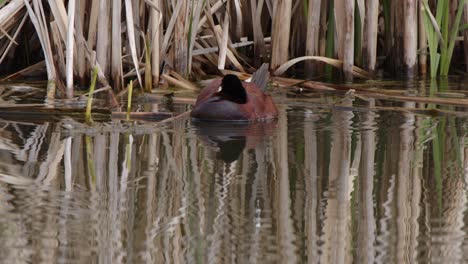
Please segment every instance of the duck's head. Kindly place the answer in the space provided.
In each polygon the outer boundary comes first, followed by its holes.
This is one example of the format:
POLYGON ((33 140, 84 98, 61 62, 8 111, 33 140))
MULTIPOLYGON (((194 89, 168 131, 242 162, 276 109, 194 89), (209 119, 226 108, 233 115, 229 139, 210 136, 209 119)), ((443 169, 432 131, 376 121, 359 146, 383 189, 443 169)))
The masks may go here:
POLYGON ((226 100, 234 102, 239 104, 243 104, 247 103, 247 93, 240 80, 237 76, 230 74, 224 76, 216 94, 218 96, 226 100))

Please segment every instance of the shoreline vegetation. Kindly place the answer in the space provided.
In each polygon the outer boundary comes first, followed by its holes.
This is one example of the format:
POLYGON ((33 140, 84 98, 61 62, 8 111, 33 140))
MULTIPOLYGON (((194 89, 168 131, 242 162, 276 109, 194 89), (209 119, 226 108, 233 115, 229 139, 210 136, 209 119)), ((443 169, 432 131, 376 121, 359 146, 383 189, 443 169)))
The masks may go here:
MULTIPOLYGON (((326 76, 352 82, 353 78, 371 79, 383 72, 408 78, 447 76, 449 72, 468 72, 468 6, 465 0, 442 1, 424 0, 346 0, 342 1, 312 0, 295 1, 289 0, 118 0, 81 1, 0 0, 0 82, 31 76, 45 75, 48 81, 46 103, 53 105, 55 99, 71 99, 82 93, 80 87, 88 88, 91 81, 93 69, 98 70, 96 92, 105 91, 112 105, 116 105, 115 94, 123 94, 127 85, 132 81, 142 91, 150 93, 154 89, 173 85, 192 90, 198 90, 192 81, 208 75, 220 75, 228 71, 245 78, 263 63, 270 63, 274 83, 283 86, 299 85, 313 90, 352 90, 359 94, 362 90, 316 82, 306 81, 326 76), (292 73, 306 80, 290 79, 282 76, 296 77, 292 73)), ((401 96, 395 100, 404 100, 405 94, 390 94, 383 89, 377 90, 363 89, 367 96, 373 93, 375 98, 401 96)))

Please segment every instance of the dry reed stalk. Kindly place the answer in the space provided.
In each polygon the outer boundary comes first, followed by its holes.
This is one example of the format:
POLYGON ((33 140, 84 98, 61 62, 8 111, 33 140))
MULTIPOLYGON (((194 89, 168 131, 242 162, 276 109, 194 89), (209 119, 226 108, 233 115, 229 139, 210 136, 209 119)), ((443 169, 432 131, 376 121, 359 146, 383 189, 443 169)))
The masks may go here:
POLYGON ((52 15, 54 16, 61 38, 64 44, 67 43, 67 27, 68 29, 67 23, 68 17, 64 2, 61 1, 49 0, 48 3, 50 7, 52 15))
POLYGON ((27 76, 30 73, 34 73, 43 72, 43 69, 46 67, 45 60, 43 60, 26 68, 14 73, 9 75, 2 78, 0 78, 0 82, 11 80, 19 78, 23 76, 27 76))
POLYGON ((404 31, 403 38, 404 36, 403 53, 403 62, 405 69, 407 75, 411 77, 416 73, 417 65, 418 28, 418 9, 419 5, 417 0, 405 0, 404 3, 404 12, 403 16, 404 22, 404 31))
POLYGON ((169 75, 165 74, 164 73, 161 77, 166 80, 169 84, 182 88, 190 90, 194 90, 196 91, 200 90, 198 89, 192 85, 186 84, 188 83, 181 80, 179 80, 169 75))
POLYGON ((266 52, 264 37, 262 29, 261 19, 262 9, 263 11, 264 0, 258 0, 258 4, 256 0, 250 0, 251 6, 252 23, 254 43, 254 66, 260 66, 261 62, 266 60, 267 57, 266 52))
POLYGON ((24 6, 25 5, 23 0, 11 0, 7 5, 3 6, 0 10, 0 26, 1 28, 5 28, 5 26, 16 14, 20 12, 20 11, 24 6))
MULTIPOLYGON (((222 44, 222 39, 221 37, 223 33, 221 26, 217 25, 214 24, 214 21, 211 15, 208 15, 207 18, 208 24, 215 37, 216 43, 217 43, 219 47, 221 42, 222 44)), ((230 49, 226 49, 226 55, 227 57, 233 64, 238 70, 244 72, 244 70, 242 66, 233 53, 230 49)), ((210 12, 209 4, 208 3, 205 7, 205 12, 210 12)), ((200 42, 204 42, 207 40, 200 39, 199 38, 200 42)), ((214 64, 218 66, 218 63, 214 64)))
POLYGON ((345 80, 350 81, 352 80, 352 74, 354 62, 354 0, 345 0, 343 5, 342 1, 335 0, 335 10, 336 32, 337 36, 338 56, 343 62, 343 68, 344 76, 345 80))
MULTIPOLYGON (((11 40, 4 50, 2 51, 0 51, 0 54, 2 54, 0 57, 0 64, 1 64, 3 60, 4 60, 13 44, 15 44, 16 41, 15 41, 25 22, 28 16, 26 15, 24 15, 24 16, 19 25, 18 25, 14 34, 11 38, 11 40), (3 54, 2 53, 3 51, 3 54)), ((1 24, 0 26, 1 28, 1 24)), ((16 45, 18 45, 17 43, 16 45)))
MULTIPOLYGON (((217 59, 215 55, 213 54, 208 53, 204 53, 204 59, 205 57, 207 61, 213 65, 217 65, 217 59)), ((202 50, 209 49, 202 46, 202 44, 197 42, 196 44, 195 42, 195 48, 196 46, 198 50, 202 50)), ((201 58, 195 57, 195 59, 199 59, 201 58)), ((218 51, 218 49, 217 47, 215 51, 218 51)))
POLYGON ((95 45, 96 45, 97 33, 97 25, 99 14, 99 10, 100 0, 98 1, 92 1, 92 3, 89 12, 89 22, 87 39, 87 43, 89 48, 94 49, 95 45))
MULTIPOLYGON (((52 41, 54 46, 55 50, 60 51, 61 51, 65 50, 63 41, 61 39, 60 33, 56 21, 52 21, 54 22, 50 22, 51 34, 52 41)), ((65 57, 63 52, 57 52, 56 58, 56 62, 58 70, 58 74, 62 79, 67 77, 64 75, 66 72, 66 66, 65 57)))
POLYGON ((111 74, 113 85, 114 90, 121 90, 123 81, 122 72, 123 72, 122 65, 122 37, 121 22, 122 0, 112 0, 112 39, 111 62, 111 74))
POLYGON ((137 32, 142 29, 141 28, 141 23, 146 21, 145 16, 146 12, 139 12, 141 11, 140 7, 146 7, 146 6, 143 1, 139 0, 133 0, 131 1, 132 5, 132 10, 133 24, 135 29, 137 29, 134 36, 135 36, 135 41, 136 53, 139 57, 142 53, 142 48, 144 51, 144 44, 142 47, 141 43, 141 39, 143 39, 143 44, 144 42, 144 36, 143 38, 144 33, 142 32, 137 32))
POLYGON ((184 1, 178 1, 176 5, 173 10, 172 16, 171 16, 166 28, 166 32, 162 43, 162 48, 160 53, 161 59, 160 57, 160 61, 164 61, 166 57, 168 52, 167 52, 170 45, 169 41, 170 43, 171 37, 173 40, 173 33, 177 19, 178 18, 182 8, 184 1))
POLYGON ((133 17, 132 4, 131 0, 125 0, 126 19, 127 23, 127 29, 128 37, 130 48, 131 55, 134 65, 139 83, 140 87, 143 88, 143 84, 139 70, 139 65, 136 47, 135 36, 134 25, 133 21, 134 21, 133 17))
MULTIPOLYGON (((321 4, 322 0, 310 0, 309 3, 307 15, 308 15, 307 20, 307 32, 306 39, 305 56, 315 56, 319 55, 319 38, 320 20, 321 4)), ((314 71, 313 64, 307 62, 306 66, 306 70, 309 74, 307 75, 311 76, 314 71)))
POLYGON ((109 64, 110 60, 109 56, 111 48, 111 42, 109 38, 111 30, 110 29, 110 8, 111 4, 110 0, 99 0, 99 13, 97 14, 98 18, 97 31, 97 35, 96 52, 97 60, 105 76, 109 76, 109 64))
MULTIPOLYGON (((194 56, 199 55, 205 55, 211 53, 218 52, 220 48, 216 47, 209 47, 205 48, 200 46, 202 45, 196 45, 199 43, 195 43, 195 45, 197 49, 192 52, 193 57, 194 56)), ((252 41, 244 41, 240 42, 232 44, 229 45, 230 48, 236 48, 248 46, 254 44, 254 42, 252 41)))
POLYGON ((224 15, 223 25, 221 29, 222 32, 221 37, 222 35, 221 40, 218 44, 219 44, 218 67, 218 69, 224 69, 225 67, 227 52, 228 47, 229 29, 229 13, 230 9, 229 7, 229 3, 228 1, 226 11, 224 15))
MULTIPOLYGON (((465 56, 466 72, 468 72, 468 29, 466 29, 463 31, 464 41, 464 50, 465 56)), ((468 5, 467 3, 464 7, 464 12, 463 19, 465 24, 468 24, 468 5)))
POLYGON ((76 70, 80 85, 84 85, 85 81, 86 69, 86 58, 84 52, 85 52, 84 43, 84 38, 81 37, 84 36, 84 28, 83 28, 86 17, 85 11, 86 7, 86 1, 79 1, 76 7, 77 11, 77 15, 75 18, 75 26, 76 36, 82 36, 75 39, 76 45, 76 50, 75 54, 76 58, 76 70))
MULTIPOLYGON (((335 34, 336 36, 335 53, 341 61, 342 60, 344 55, 343 48, 344 37, 345 23, 344 19, 345 17, 345 11, 344 6, 340 0, 334 0, 334 5, 333 12, 335 24, 335 34)), ((344 0, 347 1, 349 0, 344 0)))
POLYGON ((68 3, 68 16, 67 31, 66 54, 66 97, 69 99, 73 98, 73 59, 74 45, 75 43, 74 38, 75 18, 76 0, 70 0, 68 3))
POLYGON ((214 14, 225 4, 227 0, 218 0, 211 7, 210 1, 207 1, 205 7, 205 15, 201 18, 197 27, 197 31, 200 31, 205 24, 208 18, 209 19, 213 19, 212 16, 214 14))
POLYGON ((354 42, 355 34, 354 30, 355 26, 354 21, 354 12, 355 6, 353 0, 347 0, 344 5, 345 7, 345 33, 342 45, 343 45, 343 69, 345 76, 345 80, 349 81, 352 80, 352 76, 354 61, 354 42))
POLYGON ((322 0, 321 9, 320 13, 321 13, 320 25, 319 38, 319 56, 325 56, 326 52, 326 46, 327 40, 326 35, 327 37, 328 23, 327 19, 328 7, 328 0, 322 0))
POLYGON ((183 77, 183 76, 178 73, 174 71, 170 71, 170 75, 174 76, 174 77, 180 81, 185 83, 187 87, 188 86, 189 86, 191 90, 199 90, 196 85, 191 82, 183 77))
MULTIPOLYGON (((344 62, 340 60, 328 58, 329 57, 311 56, 302 56, 304 57, 300 57, 293 59, 292 59, 286 62, 279 67, 278 67, 274 73, 276 75, 281 75, 289 68, 295 64, 302 61, 309 60, 320 61, 328 64, 334 67, 339 68, 343 68, 344 66, 344 62)), ((356 66, 352 66, 350 74, 357 77, 365 79, 372 79, 373 77, 374 76, 370 73, 356 66)))
POLYGON ((34 0, 32 3, 34 7, 34 11, 29 2, 25 0, 24 2, 27 8, 28 13, 35 28, 41 44, 44 54, 46 65, 48 80, 46 102, 51 103, 55 98, 55 91, 56 87, 55 83, 57 78, 56 77, 56 71, 53 58, 52 50, 50 42, 49 35, 45 22, 44 13, 41 2, 38 0, 34 0))
POLYGON ((150 11, 150 19, 151 41, 150 43, 151 47, 151 66, 152 82, 153 86, 158 86, 159 82, 160 64, 160 47, 162 32, 162 27, 161 22, 163 18, 163 14, 161 10, 162 5, 161 0, 153 1, 154 5, 150 11))
POLYGON ((198 31, 199 30, 197 30, 200 19, 201 14, 203 9, 204 1, 198 0, 197 2, 193 1, 192 3, 192 7, 190 13, 190 17, 188 35, 188 51, 187 55, 188 61, 188 73, 191 74, 192 66, 193 55, 192 54, 195 44, 198 31))
POLYGON ((370 72, 374 72, 376 68, 377 47, 377 43, 379 11, 379 0, 367 0, 365 4, 366 6, 366 15, 364 25, 364 31, 365 31, 363 40, 364 58, 364 68, 370 72))
POLYGON ((187 60, 188 50, 187 52, 188 46, 187 38, 188 30, 187 21, 189 12, 188 3, 184 0, 178 0, 177 6, 181 3, 180 15, 179 13, 175 22, 174 35, 173 51, 174 57, 174 68, 180 73, 184 75, 188 74, 188 58, 187 60))
POLYGON ((271 68, 275 69, 288 60, 289 55, 289 51, 290 29, 291 20, 292 0, 278 0, 274 2, 272 21, 272 39, 271 62, 271 68))
MULTIPOLYGON (((235 35, 239 37, 242 36, 243 36, 243 17, 242 10, 241 8, 242 4, 240 0, 234 0, 234 7, 236 20, 235 27, 235 35)), ((260 2, 263 2, 263 0, 260 0, 260 2)), ((251 2, 252 4, 252 0, 251 0, 251 2)))
POLYGON ((368 1, 360 0, 356 0, 355 4, 355 8, 356 12, 354 12, 355 16, 354 21, 355 23, 354 28, 354 41, 355 45, 354 50, 355 48, 354 55, 354 63, 359 65, 362 66, 363 60, 362 58, 363 54, 362 55, 363 49, 363 42, 364 42, 363 38, 365 30, 365 20, 367 15, 366 6, 365 6, 368 1))
POLYGON ((427 40, 427 36, 426 31, 424 27, 424 11, 423 6, 424 6, 422 2, 419 2, 419 8, 418 16, 419 14, 418 23, 418 44, 419 56, 418 60, 419 64, 419 70, 422 75, 426 75, 427 71, 427 51, 428 53, 427 47, 428 45, 427 40))

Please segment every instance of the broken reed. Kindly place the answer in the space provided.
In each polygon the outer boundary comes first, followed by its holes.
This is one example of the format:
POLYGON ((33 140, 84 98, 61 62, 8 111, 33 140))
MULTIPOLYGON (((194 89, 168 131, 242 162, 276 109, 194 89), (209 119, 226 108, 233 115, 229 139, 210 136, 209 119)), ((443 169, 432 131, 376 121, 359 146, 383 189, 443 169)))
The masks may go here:
MULTIPOLYGON (((129 80, 136 78, 145 91, 168 81, 173 71, 179 74, 174 82, 184 83, 184 78, 202 76, 226 68, 243 72, 255 70, 249 65, 258 66, 263 62, 270 62, 273 69, 287 68, 300 61, 306 61, 305 75, 311 77, 331 73, 330 69, 325 71, 323 63, 329 63, 341 69, 345 80, 351 80, 356 75, 356 65, 372 73, 385 66, 410 77, 417 74, 418 65, 424 75, 427 62, 426 50, 429 46, 431 74, 447 75, 453 57, 452 52, 461 52, 468 62, 468 35, 467 31, 468 9, 465 1, 404 0, 400 1, 380 0, 306 0, 302 1, 282 0, 176 0, 172 1, 154 0, 130 0, 68 1, 67 7, 63 1, 11 0, 0 3, 0 75, 26 68, 41 58, 35 54, 43 53, 48 77, 53 85, 48 88, 48 99, 52 100, 56 93, 60 92, 59 96, 71 98, 77 83, 83 85, 90 77, 87 70, 97 66, 99 70, 99 83, 104 86, 111 82, 115 91, 121 90, 129 80), (465 34, 464 46, 455 49, 460 34, 465 34), (30 35, 41 45, 29 45, 30 35), (324 57, 339 60, 338 64, 324 57), (379 28, 379 20, 384 22, 379 28), (435 70, 440 63, 440 71, 435 70), (18 61, 23 56, 25 61, 18 61)), ((299 64, 294 69, 299 70, 305 69, 299 64)))

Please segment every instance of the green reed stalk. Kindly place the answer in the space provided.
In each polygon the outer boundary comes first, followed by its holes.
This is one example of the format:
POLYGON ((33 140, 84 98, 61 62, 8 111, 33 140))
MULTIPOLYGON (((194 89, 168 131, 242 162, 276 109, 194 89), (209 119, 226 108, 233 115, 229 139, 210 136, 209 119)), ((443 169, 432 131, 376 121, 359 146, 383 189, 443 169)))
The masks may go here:
POLYGON ((130 81, 129 86, 128 84, 127 95, 128 93, 127 102, 127 107, 126 120, 128 121, 130 120, 131 104, 133 89, 133 81, 130 81))
POLYGON ((447 76, 449 71, 456 39, 459 33, 459 29, 464 8, 466 1, 464 0, 460 0, 455 19, 451 24, 450 17, 449 0, 442 0, 437 2, 436 16, 434 17, 429 7, 428 0, 423 0, 424 14, 424 26, 427 33, 430 58, 431 72, 431 77, 436 77, 439 70, 439 76, 447 76), (440 48, 440 54, 437 52, 440 48), (448 26, 452 24, 451 28, 448 26))
POLYGON ((85 119, 88 124, 92 123, 91 111, 92 107, 93 94, 95 89, 96 81, 98 73, 98 68, 95 66, 93 70, 92 79, 89 93, 87 103, 85 115, 85 119))
MULTIPOLYGON (((451 63, 455 42, 459 32, 459 27, 461 22, 461 18, 463 13, 465 4, 466 4, 466 0, 460 0, 457 11, 455 20, 452 26, 453 26, 451 30, 450 35, 447 35, 447 39, 450 37, 449 41, 448 39, 448 44, 446 56, 442 56, 441 69, 442 75, 444 76, 448 75, 449 69, 451 63)), ((447 18, 449 15, 449 11, 447 11, 447 18)), ((448 29, 447 32, 448 34, 448 29)))
POLYGON ((151 48, 150 37, 148 33, 145 37, 145 85, 145 91, 149 93, 151 92, 152 88, 152 74, 151 55, 151 48))

